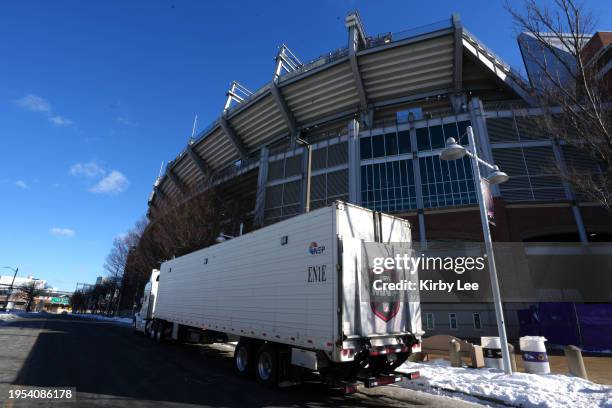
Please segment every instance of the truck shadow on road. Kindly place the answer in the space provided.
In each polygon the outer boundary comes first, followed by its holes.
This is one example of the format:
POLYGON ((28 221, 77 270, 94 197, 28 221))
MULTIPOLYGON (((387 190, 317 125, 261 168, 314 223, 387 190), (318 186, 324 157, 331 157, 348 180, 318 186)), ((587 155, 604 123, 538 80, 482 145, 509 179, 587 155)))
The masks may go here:
MULTIPOLYGON (((241 378, 234 374, 232 356, 233 348, 229 346, 200 346, 170 343, 158 344, 143 336, 133 334, 129 327, 106 322, 76 318, 69 316, 43 316, 13 321, 5 327, 34 330, 41 327, 41 317, 43 329, 38 335, 13 383, 17 385, 45 387, 76 387, 79 401, 88 401, 86 405, 123 406, 144 406, 183 407, 187 404, 215 407, 244 407, 283 406, 301 407, 320 406, 360 406, 365 407, 398 406, 405 405, 382 395, 368 396, 359 393, 348 396, 342 395, 321 383, 310 382, 287 388, 273 390, 262 387, 253 380, 241 378)), ((412 406, 421 405, 416 400, 412 406)), ((13 341, 20 341, 16 336, 13 341)))

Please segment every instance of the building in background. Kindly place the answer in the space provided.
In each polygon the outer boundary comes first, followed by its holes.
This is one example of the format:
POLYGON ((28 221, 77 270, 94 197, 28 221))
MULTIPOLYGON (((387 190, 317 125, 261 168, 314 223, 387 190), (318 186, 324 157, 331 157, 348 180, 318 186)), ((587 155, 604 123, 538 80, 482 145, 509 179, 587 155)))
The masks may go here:
MULTIPOLYGON (((602 208, 579 194, 554 170, 570 168, 594 174, 600 171, 598 164, 573 147, 559 143, 535 124, 539 114, 531 85, 468 30, 456 14, 449 19, 396 33, 366 34, 357 13, 346 17, 348 45, 304 64, 286 46, 281 47, 271 71, 272 80, 254 93, 234 82, 218 118, 185 147, 155 182, 149 201, 149 220, 163 215, 163 207, 198 198, 200 194, 213 187, 228 197, 239 197, 253 208, 247 229, 259 228, 302 213, 306 207, 307 151, 298 141, 307 140, 312 147, 311 210, 341 199, 406 218, 413 224, 413 240, 425 243, 431 240, 482 242, 482 235, 474 178, 467 158, 454 162, 440 161, 439 154, 449 136, 466 145, 465 129, 472 125, 482 157, 510 174, 509 182, 493 187, 495 222, 492 232, 495 242, 569 241, 573 242, 612 241, 612 216, 602 208)), ((423 304, 423 328, 429 333, 444 332, 466 337, 496 334, 495 315, 491 303, 455 304, 423 304)), ((519 312, 534 303, 505 303, 510 338, 516 338, 520 331, 519 312)), ((537 74, 523 52, 532 85, 537 74)), ((546 299, 557 299, 561 292, 546 299)))
MULTIPOLYGON (((526 71, 532 87, 539 89, 546 89, 549 83, 549 80, 544 73, 542 67, 546 67, 546 72, 557 77, 561 82, 566 83, 571 80, 571 75, 574 71, 575 67, 575 61, 567 46, 555 34, 541 33, 542 38, 552 49, 545 48, 538 39, 536 39, 532 33, 524 32, 518 36, 517 40, 525 66, 526 71), (572 69, 571 73, 568 71, 567 67, 572 69)), ((587 35, 582 38, 582 45, 586 44, 590 39, 592 35, 587 35)), ((570 34, 565 36, 567 44, 571 44, 572 38, 570 34)))
POLYGON ((583 51, 585 60, 587 61, 589 65, 594 67, 597 72, 598 77, 608 86, 608 95, 612 94, 612 32, 606 31, 599 31, 591 38, 585 46, 583 51))
POLYGON ((0 275, 0 308, 5 310, 5 305, 7 302, 7 296, 10 290, 10 295, 6 309, 11 309, 24 310, 27 302, 25 298, 19 289, 24 286, 27 286, 32 284, 38 289, 43 290, 46 286, 46 281, 42 279, 38 279, 31 276, 23 277, 15 276, 14 281, 12 273, 11 275, 0 275))

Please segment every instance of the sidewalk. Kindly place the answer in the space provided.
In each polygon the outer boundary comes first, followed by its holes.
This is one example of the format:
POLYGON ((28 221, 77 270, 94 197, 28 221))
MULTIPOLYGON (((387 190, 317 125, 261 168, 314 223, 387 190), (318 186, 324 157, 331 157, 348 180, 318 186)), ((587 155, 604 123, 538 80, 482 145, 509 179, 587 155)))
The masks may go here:
MULTIPOLYGON (((612 385, 612 355, 608 356, 583 356, 589 380, 601 384, 612 385)), ((551 371, 553 374, 567 374, 569 373, 565 355, 552 355, 548 355, 551 371)), ((521 354, 515 354, 517 366, 519 372, 525 372, 521 354)), ((448 360, 448 355, 430 354, 429 357, 430 360, 441 359, 448 360)), ((465 358, 462 360, 467 364, 470 362, 465 358)))

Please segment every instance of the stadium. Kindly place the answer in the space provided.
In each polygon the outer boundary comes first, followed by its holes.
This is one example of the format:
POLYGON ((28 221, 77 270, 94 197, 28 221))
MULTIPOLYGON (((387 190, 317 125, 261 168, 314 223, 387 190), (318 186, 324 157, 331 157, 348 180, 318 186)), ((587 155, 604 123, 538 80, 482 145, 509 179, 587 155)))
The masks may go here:
MULTIPOLYGON (((356 12, 345 17, 348 45, 304 64, 285 44, 279 48, 270 82, 254 93, 236 81, 232 83, 219 118, 193 139, 156 180, 149 201, 148 219, 154 222, 157 216, 163 216, 163 209, 197 199, 213 187, 228 199, 239 200, 251 209, 244 229, 251 230, 342 200, 409 219, 413 227, 413 241, 483 241, 474 179, 468 157, 452 162, 442 161, 439 155, 449 137, 467 145, 466 128, 472 126, 480 156, 510 175, 508 182, 491 188, 495 218, 492 236, 496 242, 568 242, 611 241, 612 219, 607 211, 574 191, 561 174, 569 169, 596 174, 600 167, 582 152, 541 131, 535 122, 542 115, 531 84, 472 34, 455 14, 446 20, 395 33, 369 35, 356 12)), ((443 323, 442 332, 450 326, 465 337, 477 337, 487 332, 495 333, 495 317, 490 303, 455 305, 423 305, 425 325, 429 333, 436 334, 436 323, 443 323)), ((524 303, 506 303, 510 338, 520 335, 516 311, 532 306, 524 303)), ((224 231, 236 236, 240 231, 224 231)))
POLYGON ((312 147, 311 197, 310 208, 319 208, 338 198, 410 219, 414 227, 415 240, 438 239, 481 240, 474 183, 468 162, 444 163, 437 157, 448 136, 459 140, 469 125, 473 127, 482 156, 510 174, 510 181, 493 190, 496 222, 495 241, 569 241, 604 240, 612 230, 612 221, 602 209, 581 200, 561 178, 551 172, 551 167, 568 165, 597 172, 596 164, 569 146, 560 145, 529 123, 538 113, 529 83, 463 26, 459 16, 402 32, 368 36, 357 13, 347 15, 348 46, 329 53, 309 63, 303 63, 284 45, 280 47, 271 81, 253 93, 235 81, 229 88, 227 101, 219 118, 189 143, 157 180, 149 200, 149 219, 165 201, 178 202, 193 199, 214 185, 227 194, 252 202, 252 225, 267 225, 305 211, 307 155, 304 140, 312 147))

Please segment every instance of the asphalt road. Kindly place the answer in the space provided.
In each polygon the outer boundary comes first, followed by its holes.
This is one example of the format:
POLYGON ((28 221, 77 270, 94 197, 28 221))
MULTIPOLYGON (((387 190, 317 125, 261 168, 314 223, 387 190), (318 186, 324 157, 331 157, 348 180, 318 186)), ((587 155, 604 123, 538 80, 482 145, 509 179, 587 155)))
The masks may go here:
POLYGON ((314 382, 276 390, 265 389, 253 381, 238 377, 233 373, 231 345, 199 346, 172 344, 157 344, 145 337, 133 334, 128 326, 65 315, 59 316, 39 314, 28 316, 0 325, 0 402, 3 407, 155 407, 320 407, 324 406, 345 407, 474 407, 474 405, 414 391, 387 387, 364 390, 349 396, 340 395, 322 384, 314 382), (75 387, 77 391, 76 401, 45 401, 41 402, 8 400, 9 390, 24 387, 75 387))

